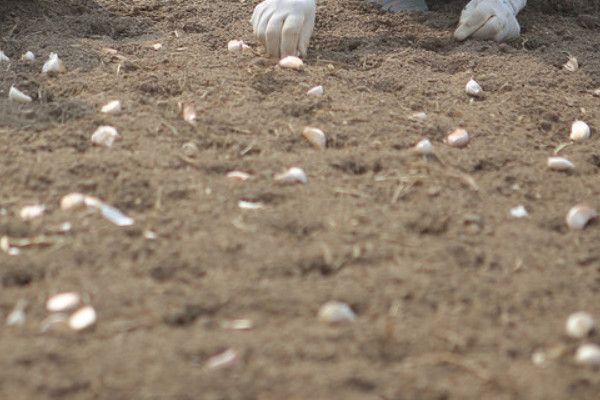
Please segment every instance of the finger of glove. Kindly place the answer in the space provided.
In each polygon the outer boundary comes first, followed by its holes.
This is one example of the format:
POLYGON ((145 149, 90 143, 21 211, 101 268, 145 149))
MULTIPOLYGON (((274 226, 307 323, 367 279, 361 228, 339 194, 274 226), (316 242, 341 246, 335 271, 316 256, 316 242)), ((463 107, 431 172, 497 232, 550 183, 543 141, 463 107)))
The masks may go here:
POLYGON ((256 6, 254 10, 250 21, 253 27, 254 34, 256 34, 257 33, 258 23, 260 20, 262 15, 266 8, 266 2, 262 2, 256 6))
POLYGON ((283 25, 285 18, 285 14, 275 14, 269 21, 266 29, 265 40, 266 40, 265 45, 268 54, 273 57, 280 58, 280 46, 282 30, 283 25))
POLYGON ((498 36, 501 35, 505 27, 503 19, 497 16, 493 16, 486 21, 486 23, 477 30, 473 32, 471 36, 476 39, 488 40, 489 39, 494 39, 498 36))
POLYGON ((309 14, 304 16, 304 26, 302 30, 301 35, 298 46, 298 49, 303 57, 307 57, 307 52, 314 27, 315 21, 315 10, 313 9, 309 14))
POLYGON ((283 57, 291 55, 296 56, 299 48, 299 42, 303 28, 304 22, 304 18, 300 16, 288 16, 283 24, 281 32, 281 36, 280 57, 283 57))
POLYGON ((460 41, 464 40, 478 30, 483 27, 487 20, 496 14, 495 10, 487 3, 480 3, 476 8, 469 12, 463 12, 460 17, 459 24, 454 34, 455 38, 460 41))
POLYGON ((268 7, 262 14, 259 19, 257 24, 257 28, 255 34, 259 41, 264 45, 266 42, 266 31, 269 23, 272 17, 276 10, 268 7))

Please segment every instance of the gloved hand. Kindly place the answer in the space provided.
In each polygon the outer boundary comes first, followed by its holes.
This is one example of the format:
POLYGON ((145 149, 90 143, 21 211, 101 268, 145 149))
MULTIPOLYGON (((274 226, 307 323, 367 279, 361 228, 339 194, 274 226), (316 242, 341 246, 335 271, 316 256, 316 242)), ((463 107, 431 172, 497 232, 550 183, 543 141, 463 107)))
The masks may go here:
POLYGON ((316 6, 315 0, 266 0, 256 6, 251 19, 255 36, 266 48, 269 55, 273 57, 280 58, 291 55, 297 56, 299 51, 302 57, 306 55, 315 22, 316 6))
POLYGON ((478 39, 492 39, 498 42, 517 38, 520 34, 520 27, 516 17, 517 13, 526 5, 526 0, 471 0, 463 10, 461 14, 458 26, 453 36, 460 41, 464 40, 468 37, 472 37, 478 39))

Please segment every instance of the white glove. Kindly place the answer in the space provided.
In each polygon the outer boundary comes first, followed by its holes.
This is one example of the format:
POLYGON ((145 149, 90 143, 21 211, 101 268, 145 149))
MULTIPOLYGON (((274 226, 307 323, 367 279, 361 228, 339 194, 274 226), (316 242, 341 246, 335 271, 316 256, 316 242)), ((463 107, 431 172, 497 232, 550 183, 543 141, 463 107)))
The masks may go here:
POLYGON ((498 42, 517 38, 520 34, 520 27, 516 17, 517 13, 526 5, 526 0, 471 0, 463 10, 461 14, 458 26, 453 36, 460 41, 464 40, 468 37, 472 37, 478 39, 492 39, 498 42))
POLYGON ((316 11, 316 5, 315 0, 266 0, 256 6, 251 19, 255 36, 266 48, 268 54, 273 57, 280 58, 291 55, 297 56, 299 52, 302 56, 306 56, 309 43, 314 27, 316 11))

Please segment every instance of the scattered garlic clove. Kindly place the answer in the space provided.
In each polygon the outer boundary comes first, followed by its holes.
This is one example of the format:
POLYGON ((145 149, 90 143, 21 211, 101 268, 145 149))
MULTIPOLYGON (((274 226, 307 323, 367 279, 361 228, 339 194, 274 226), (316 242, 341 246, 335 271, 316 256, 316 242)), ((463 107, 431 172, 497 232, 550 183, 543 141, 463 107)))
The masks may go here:
POLYGON ((356 319, 356 315, 348 305, 344 303, 337 301, 329 301, 322 305, 318 313, 318 317, 319 321, 330 324, 336 324, 354 322, 356 319))
POLYGON ((81 296, 75 292, 64 292, 52 296, 47 300, 46 305, 46 309, 50 312, 64 312, 73 309, 78 306, 81 300, 81 296))
POLYGON ((20 218, 25 221, 29 221, 39 217, 43 214, 46 208, 44 205, 29 205, 31 206, 26 206, 21 209, 20 212, 20 218))
POLYGON ((523 205, 518 205, 518 206, 511 208, 510 211, 511 216, 515 218, 524 218, 529 216, 529 215, 526 209, 523 205))
POLYGON ((570 72, 574 72, 578 70, 579 67, 578 62, 576 57, 568 55, 568 61, 563 65, 563 69, 564 69, 570 72))
POLYGON ((25 324, 26 320, 26 314, 25 310, 27 306, 27 302, 24 300, 19 300, 11 312, 7 317, 6 322, 7 326, 17 326, 20 328, 25 324))
POLYGON ((323 131, 317 128, 311 127, 305 127, 302 135, 311 145, 317 149, 321 150, 325 149, 327 144, 327 140, 325 135, 323 131))
POLYGON ((193 158, 198 156, 200 152, 198 147, 195 143, 191 142, 187 142, 182 145, 182 153, 186 156, 192 158, 193 158))
POLYGON ((575 165, 567 159, 562 157, 549 157, 547 163, 548 168, 552 170, 560 171, 564 171, 573 170, 575 167, 575 165))
POLYGON ((153 49, 158 51, 159 50, 164 46, 160 43, 156 43, 152 45, 152 47, 153 49))
POLYGON ((122 109, 120 100, 113 100, 108 103, 101 108, 101 112, 103 113, 110 114, 117 114, 121 113, 122 109))
POLYGON ((579 120, 575 120, 571 126, 570 139, 574 141, 582 141, 588 139, 590 136, 590 128, 586 122, 579 120))
POLYGON ((50 53, 48 60, 44 64, 42 69, 42 73, 63 73, 67 71, 62 61, 56 53, 50 53))
POLYGON ((479 84, 473 79, 472 79, 467 82, 467 83, 465 87, 465 92, 470 96, 475 97, 479 97, 483 94, 483 90, 479 84))
POLYGON ((30 62, 35 60, 35 56, 33 52, 29 51, 28 51, 21 56, 21 61, 30 62))
POLYGON ((412 152, 416 155, 428 155, 433 153, 433 147, 431 142, 427 139, 420 140, 413 148, 412 152))
POLYGON ((251 178, 251 175, 245 172, 241 171, 233 170, 235 171, 230 171, 226 174, 226 178, 234 180, 245 181, 251 178))
POLYGON ((304 64, 302 60, 298 57, 292 56, 288 56, 281 59, 278 64, 281 68, 288 69, 296 70, 299 71, 303 69, 304 68, 304 64))
POLYGON ((19 90, 12 86, 9 91, 9 98, 10 100, 22 103, 27 103, 32 102, 32 98, 19 90))
POLYGON ((600 347, 594 344, 582 344, 577 350, 575 356, 575 362, 579 364, 586 365, 591 365, 595 366, 600 365, 600 347))
POLYGON ((4 52, 0 50, 0 63, 5 61, 8 62, 10 61, 10 58, 7 56, 6 56, 4 52))
POLYGON ((97 319, 97 315, 95 309, 91 306, 84 306, 71 315, 68 320, 68 325, 70 329, 77 331, 83 331, 88 329, 92 327, 96 324, 97 319))
POLYGON ((108 147, 111 147, 116 139, 119 135, 117 131, 114 127, 108 126, 100 126, 94 133, 91 138, 92 142, 96 144, 108 147))
POLYGON ((234 319, 236 320, 227 321, 223 321, 221 324, 221 328, 235 330, 249 330, 253 328, 254 326, 253 321, 250 319, 234 319))
POLYGON ((185 104, 182 111, 183 119, 187 122, 191 124, 195 124, 197 119, 197 114, 195 108, 193 104, 185 104))
POLYGON ((307 96, 316 96, 314 97, 323 96, 324 94, 324 90, 323 86, 319 85, 312 88, 307 91, 307 96))
POLYGON ((131 218, 122 213, 121 211, 114 207, 104 204, 101 207, 101 212, 104 217, 114 224, 121 227, 126 226, 131 226, 136 222, 131 218))
POLYGON ((232 40, 228 42, 228 51, 233 52, 242 51, 250 49, 250 47, 246 43, 241 40, 232 40))
POLYGON ((597 217, 597 212, 589 206, 583 204, 579 204, 571 208, 568 212, 566 218, 566 223, 568 227, 572 230, 583 230, 588 223, 588 222, 597 217))
POLYGON ((236 364, 239 358, 236 351, 231 348, 219 354, 213 356, 208 359, 205 365, 205 368, 210 370, 223 368, 232 366, 236 364))
POLYGON ((150 240, 154 240, 158 239, 158 237, 157 233, 151 230, 145 230, 143 234, 144 238, 150 240))
POLYGON ((292 167, 286 171, 275 176, 275 181, 280 184, 293 184, 300 183, 304 184, 308 181, 305 172, 300 168, 296 167, 292 167))
POLYGON ((589 313, 585 312, 575 312, 569 316, 566 322, 566 332, 569 337, 576 339, 581 339, 587 337, 592 330, 593 330, 595 326, 595 322, 593 318, 589 313))
POLYGON ((468 132, 464 129, 460 128, 455 130, 447 136, 447 143, 452 147, 461 148, 466 146, 469 142, 469 137, 468 132))
POLYGON ((598 89, 595 89, 592 93, 594 97, 600 97, 600 88, 596 88, 598 89))
POLYGON ((100 209, 103 205, 102 201, 95 197, 91 196, 85 196, 85 200, 84 198, 85 204, 86 206, 95 208, 100 209))
POLYGON ((426 120, 427 116, 428 115, 424 112, 418 112, 416 113, 415 113, 410 116, 409 117, 410 120, 417 122, 422 122, 426 120))
POLYGON ((60 202, 60 208, 65 211, 76 209, 84 208, 86 205, 85 201, 86 197, 83 193, 74 192, 63 196, 60 202))
POLYGON ((264 204, 263 204, 259 202, 252 202, 241 200, 238 201, 238 206, 240 209, 251 210, 258 210, 263 209, 265 208, 264 204))

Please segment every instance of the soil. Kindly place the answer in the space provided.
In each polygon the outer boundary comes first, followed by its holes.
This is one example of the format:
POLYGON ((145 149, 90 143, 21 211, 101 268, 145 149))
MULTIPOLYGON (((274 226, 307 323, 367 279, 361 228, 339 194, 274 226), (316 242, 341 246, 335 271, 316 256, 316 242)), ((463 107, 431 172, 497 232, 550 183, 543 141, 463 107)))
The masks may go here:
POLYGON ((256 1, 73 0, 5 1, 0 1, 0 47, 12 61, 0 63, 0 265, 0 317, 6 319, 18 302, 27 302, 25 324, 0 328, 0 398, 5 399, 513 399, 593 399, 600 391, 598 369, 577 365, 573 356, 580 342, 600 343, 600 333, 579 341, 566 337, 563 324, 570 313, 583 309, 600 319, 600 224, 592 222, 582 231, 569 231, 564 221, 569 208, 581 202, 600 208, 600 99, 592 94, 600 85, 600 22, 597 2, 535 1, 519 14, 523 35, 511 43, 452 40, 463 1, 432 1, 430 13, 386 13, 373 4, 352 0, 319 0, 316 26, 304 71, 280 70, 253 37, 249 19, 256 1), (86 332, 72 333, 61 323, 48 325, 45 301, 54 293, 76 290, 97 311, 97 324, 86 332), (79 191, 114 206, 135 220, 134 226, 116 227, 93 208, 65 211, 58 206, 63 195, 79 191), (329 326, 316 318, 320 306, 331 299, 346 302, 356 314, 356 322, 329 326), (89 138, 100 125, 113 125, 121 133, 112 147, 95 146, 89 138), (573 120, 583 119, 592 127, 591 139, 564 147, 573 120), (308 174, 307 184, 276 185, 274 175, 296 165, 308 174), (301 136, 304 126, 315 126, 327 133, 328 147, 322 152, 310 146, 301 136), (471 140, 466 148, 453 148, 444 143, 445 136, 459 126, 468 130, 471 140), (545 160, 557 152, 577 165, 572 172, 549 171, 545 160), (68 70, 63 74, 41 74, 48 53, 56 51, 68 70), (22 206, 45 204, 44 216, 25 222, 19 216, 22 206), (415 156, 410 149, 424 137, 433 141, 434 156, 415 156), (472 76, 483 86, 485 96, 470 100, 463 88, 472 76), (12 84, 33 98, 27 105, 8 101, 12 84), (124 104, 121 115, 102 114, 99 107, 116 98, 124 104), (234 361, 211 369, 208 359, 229 349, 234 361), (184 121, 180 108, 190 103, 198 111, 195 125, 184 121), (251 51, 227 52, 228 40, 245 39, 251 51), (241 182, 224 177, 231 169, 249 172, 253 179, 241 182), (572 73, 561 68, 570 54, 578 59, 580 68, 572 73), (239 209, 238 200, 262 203, 262 210, 239 209), (509 210, 523 204, 530 216, 514 219, 509 210), (307 89, 323 84, 324 97, 306 97, 307 89), (181 146, 190 141, 199 148, 196 154, 184 153, 181 146), (38 56, 32 63, 19 60, 28 49, 38 56), (242 318, 252 329, 234 329, 242 318), (412 116, 424 111, 424 121, 412 116))

